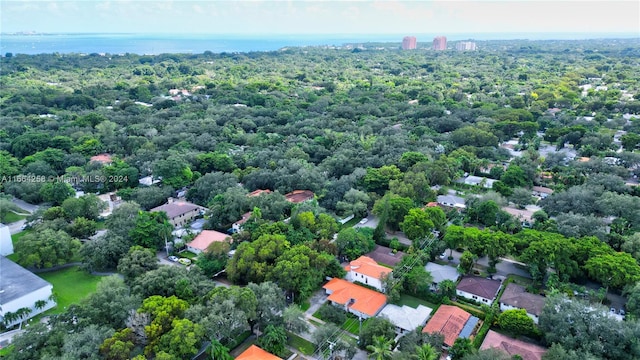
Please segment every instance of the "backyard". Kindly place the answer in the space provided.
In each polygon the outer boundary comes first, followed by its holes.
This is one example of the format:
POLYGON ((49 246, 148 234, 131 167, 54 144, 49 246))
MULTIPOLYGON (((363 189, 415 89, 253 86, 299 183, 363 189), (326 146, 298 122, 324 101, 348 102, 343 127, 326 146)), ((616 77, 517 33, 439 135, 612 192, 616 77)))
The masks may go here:
POLYGON ((53 285, 53 290, 58 306, 48 311, 47 314, 56 314, 61 313, 70 305, 78 302, 96 290, 97 284, 102 277, 89 274, 82 270, 77 265, 69 268, 46 273, 39 274, 37 275, 49 282, 53 285))

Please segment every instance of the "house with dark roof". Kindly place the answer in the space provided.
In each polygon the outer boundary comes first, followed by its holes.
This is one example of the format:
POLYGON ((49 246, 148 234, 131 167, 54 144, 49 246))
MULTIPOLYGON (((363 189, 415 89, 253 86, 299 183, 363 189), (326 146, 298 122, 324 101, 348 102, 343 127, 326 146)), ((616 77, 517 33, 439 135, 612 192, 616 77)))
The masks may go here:
POLYGON ((359 258, 352 261, 344 268, 347 273, 345 279, 352 282, 359 282, 374 287, 379 291, 383 291, 383 285, 382 283, 385 276, 392 272, 392 269, 378 264, 373 259, 366 256, 360 256, 359 258))
POLYGON ((457 338, 468 338, 474 333, 479 322, 478 318, 465 311, 458 307, 449 305, 441 305, 428 322, 421 332, 426 333, 441 333, 444 337, 444 347, 451 347, 457 338))
POLYGON ((205 252, 212 243, 217 242, 231 241, 231 237, 228 235, 217 231, 209 230, 203 230, 190 242, 186 244, 187 250, 193 253, 198 254, 205 252))
POLYGON ((538 325, 539 317, 545 304, 545 297, 536 294, 528 293, 524 287, 510 282, 506 287, 499 301, 501 311, 517 309, 522 309, 526 310, 528 316, 538 325))
POLYGON ((236 360, 281 360, 281 358, 270 353, 255 345, 252 345, 234 359, 236 360))
POLYGON ((383 264, 392 267, 396 266, 402 259, 405 255, 405 252, 400 251, 393 252, 391 248, 379 245, 376 245, 375 249, 371 252, 367 253, 366 256, 369 257, 379 264, 383 264))
POLYGON ((56 306, 56 302, 51 298, 53 286, 48 282, 3 256, 0 256, 0 322, 5 321, 4 317, 9 313, 15 314, 21 309, 25 308, 31 311, 20 319, 9 320, 7 326, 9 327, 35 316, 56 306), (42 300, 44 306, 39 306, 42 300))
POLYGON ((492 348, 496 349, 515 358, 516 355, 525 360, 541 360, 547 350, 540 346, 511 338, 505 335, 500 334, 492 330, 489 330, 479 350, 486 350, 492 348))
POLYGON ((501 286, 501 281, 472 276, 466 276, 461 279, 456 288, 456 294, 467 299, 490 305, 491 305, 496 298, 501 286))
POLYGON ((553 194, 553 190, 549 188, 540 186, 533 186, 532 191, 532 195, 544 199, 552 194, 553 194))
POLYGON ((307 201, 313 200, 315 196, 313 192, 309 190, 295 190, 291 192, 286 194, 285 195, 285 199, 290 202, 296 204, 301 203, 307 201))
POLYGON ((154 208, 149 211, 154 212, 165 212, 169 218, 169 222, 175 227, 181 227, 192 221, 196 216, 204 214, 207 208, 185 201, 179 201, 169 198, 168 203, 154 208))
POLYGON ((365 319, 376 316, 386 304, 387 300, 385 295, 375 291, 339 278, 334 278, 327 282, 323 287, 328 295, 327 299, 332 305, 344 307, 345 310, 365 319))

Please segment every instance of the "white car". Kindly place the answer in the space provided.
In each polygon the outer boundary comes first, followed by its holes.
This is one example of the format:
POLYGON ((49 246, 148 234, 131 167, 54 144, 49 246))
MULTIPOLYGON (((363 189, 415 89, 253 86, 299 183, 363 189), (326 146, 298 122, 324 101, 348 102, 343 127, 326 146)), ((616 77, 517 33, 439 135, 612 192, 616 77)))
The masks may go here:
POLYGON ((368 222, 368 219, 367 218, 363 218, 363 219, 359 221, 359 224, 364 224, 368 222))
POLYGON ((174 256, 169 256, 168 259, 169 260, 173 262, 177 262, 178 261, 178 257, 174 256))

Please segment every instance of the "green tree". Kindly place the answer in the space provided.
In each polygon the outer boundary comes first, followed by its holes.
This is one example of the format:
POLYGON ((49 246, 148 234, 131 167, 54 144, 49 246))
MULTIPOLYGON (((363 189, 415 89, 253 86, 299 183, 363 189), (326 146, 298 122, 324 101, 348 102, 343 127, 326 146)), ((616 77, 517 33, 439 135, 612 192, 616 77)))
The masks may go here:
POLYGON ((171 324, 171 330, 162 336, 158 344, 155 348, 155 352, 158 353, 163 351, 177 359, 186 359, 191 358, 198 353, 202 341, 204 337, 205 331, 201 325, 194 323, 187 319, 174 319, 171 324))
POLYGON ((131 294, 129 288, 122 279, 115 275, 102 278, 98 284, 95 292, 91 294, 81 301, 79 313, 81 318, 87 319, 89 323, 112 328, 123 328, 131 310, 137 309, 140 305, 141 301, 138 297, 131 294))
POLYGON ((140 211, 136 219, 135 226, 130 232, 129 235, 134 244, 155 250, 163 248, 165 243, 164 235, 172 230, 172 227, 165 212, 148 212, 140 211))
POLYGON ((464 274, 468 274, 470 273, 477 258, 474 254, 467 250, 465 250, 462 254, 460 258, 459 270, 464 276, 464 274))
POLYGON ((212 339, 210 344, 208 348, 208 354, 211 356, 212 360, 233 360, 233 358, 230 354, 230 350, 223 345, 216 339, 212 339))
POLYGON ((372 345, 367 345, 367 350, 371 352, 368 358, 373 358, 377 360, 386 360, 391 359, 392 351, 393 339, 388 339, 383 336, 374 336, 372 345))
POLYGON ((374 338, 379 336, 388 339, 393 339, 395 336, 395 327, 388 319, 375 317, 369 319, 366 324, 364 324, 361 331, 360 330, 359 339, 360 339, 359 346, 366 349, 370 345, 374 345, 374 338))
POLYGON ((435 227, 435 226, 429 215, 424 211, 418 208, 414 208, 409 211, 400 225, 400 227, 407 237, 415 243, 416 242, 425 238, 435 227))
POLYGON ((68 234, 61 230, 57 231, 47 228, 47 229, 35 231, 25 235, 21 239, 15 246, 15 253, 17 257, 17 262, 25 267, 46 268, 65 264, 71 261, 81 247, 81 243, 77 239, 71 238, 68 234))
POLYGON ((371 251, 375 248, 375 243, 372 237, 357 229, 350 227, 344 229, 339 232, 336 241, 336 245, 338 249, 338 253, 345 256, 349 260, 353 260, 364 254, 365 254, 371 251))
POLYGON ((43 185, 40 190, 40 195, 45 202, 49 202, 56 206, 62 204, 67 198, 72 197, 75 193, 72 187, 68 183, 60 181, 51 181, 53 182, 48 182, 43 185))
POLYGON ((601 283, 607 288, 612 287, 620 289, 626 286, 634 284, 640 280, 640 266, 630 254, 618 252, 613 254, 605 254, 596 256, 591 258, 585 263, 584 267, 591 278, 601 283))
POLYGON ((229 258, 228 254, 230 249, 230 244, 227 242, 215 242, 210 244, 206 251, 200 254, 197 259, 196 264, 206 276, 210 277, 221 271, 225 268, 229 258))
POLYGON ((414 355, 414 359, 419 360, 437 360, 438 358, 438 352, 429 344, 424 344, 421 346, 417 346, 415 350, 416 354, 414 355))
POLYGON ((466 356, 473 354, 476 351, 472 344, 471 340, 467 338, 457 338, 454 343, 451 347, 449 351, 450 354, 454 360, 462 359, 466 356))
POLYGON ((455 282, 449 279, 441 281, 438 285, 438 290, 442 296, 447 296, 445 297, 451 298, 455 297, 456 293, 456 286, 457 286, 455 282))
POLYGON ((188 307, 188 303, 174 296, 169 297, 157 296, 150 296, 143 301, 142 306, 138 309, 138 313, 143 313, 148 314, 151 318, 151 323, 144 327, 147 338, 147 345, 145 348, 145 354, 148 356, 158 349, 161 344, 163 335, 167 334, 173 327, 173 321, 181 318, 188 307))
POLYGON ((524 335, 527 336, 533 336, 536 332, 536 327, 534 321, 527 314, 526 310, 522 309, 516 309, 512 310, 507 310, 500 314, 497 320, 497 324, 504 330, 516 336, 524 335))
POLYGON ((128 252, 118 263, 117 269, 125 278, 129 283, 135 278, 151 270, 157 269, 159 261, 154 251, 149 249, 138 246, 132 246, 128 252))
POLYGON ((135 336, 133 332, 130 328, 126 328, 115 333, 112 337, 105 339, 100 348, 100 354, 109 360, 126 360, 131 358, 131 353, 135 346, 135 336))
POLYGON ((413 206, 413 201, 408 198, 401 197, 397 195, 388 193, 374 204, 373 212, 380 217, 380 221, 382 222, 394 231, 400 229, 400 224, 413 206))
POLYGON ((284 352, 286 348, 287 340, 287 335, 286 331, 283 326, 278 326, 268 325, 265 329, 264 335, 260 337, 258 341, 258 345, 265 350, 271 353, 276 355, 283 356, 284 352))
POLYGON ((388 190, 389 182, 391 180, 396 180, 401 178, 402 172, 394 165, 390 165, 388 166, 383 166, 379 168, 367 168, 367 172, 363 179, 363 183, 368 191, 383 195, 386 190, 388 190))

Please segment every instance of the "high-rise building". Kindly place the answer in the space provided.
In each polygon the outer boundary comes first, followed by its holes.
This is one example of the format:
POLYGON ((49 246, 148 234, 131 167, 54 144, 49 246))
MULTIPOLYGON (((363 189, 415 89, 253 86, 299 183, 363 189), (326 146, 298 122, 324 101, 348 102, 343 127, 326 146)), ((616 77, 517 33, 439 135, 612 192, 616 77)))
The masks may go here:
POLYGON ((477 49, 476 44, 477 43, 473 42, 468 41, 466 42, 458 42, 456 45, 456 50, 461 51, 474 51, 477 49))
POLYGON ((403 38, 402 45, 402 49, 405 50, 409 50, 416 49, 417 46, 417 42, 416 37, 412 36, 406 36, 403 38))
POLYGON ((439 37, 435 37, 433 41, 433 50, 437 50, 439 51, 448 49, 447 48, 447 40, 445 36, 437 36, 439 37))

